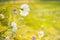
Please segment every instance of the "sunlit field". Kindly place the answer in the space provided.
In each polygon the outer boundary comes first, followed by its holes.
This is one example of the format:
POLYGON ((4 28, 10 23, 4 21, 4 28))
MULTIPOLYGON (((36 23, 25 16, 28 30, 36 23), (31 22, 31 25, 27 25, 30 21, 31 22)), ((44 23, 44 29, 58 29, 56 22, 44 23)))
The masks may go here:
POLYGON ((8 1, 10 2, 0 2, 0 14, 3 14, 4 16, 3 20, 1 17, 0 20, 0 40, 60 40, 60 3, 56 2, 21 2, 15 1, 17 2, 8 1), (28 4, 30 9, 29 14, 26 16, 21 16, 20 13, 20 6, 23 4, 28 4), (14 32, 12 32, 13 27, 12 29, 11 25, 11 22, 15 22, 17 25, 17 30, 14 32), (17 14, 14 14, 13 11, 15 8, 17 12, 17 14), (42 32, 40 35, 39 32, 42 32))

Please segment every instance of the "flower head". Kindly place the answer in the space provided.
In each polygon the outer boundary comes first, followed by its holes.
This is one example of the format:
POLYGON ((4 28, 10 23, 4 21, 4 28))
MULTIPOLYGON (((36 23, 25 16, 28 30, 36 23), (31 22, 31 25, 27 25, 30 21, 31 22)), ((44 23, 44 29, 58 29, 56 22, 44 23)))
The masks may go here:
POLYGON ((15 22, 11 22, 11 26, 13 27, 17 26, 15 22))
POLYGON ((20 15, 23 16, 27 16, 29 13, 26 11, 21 11, 20 15))
POLYGON ((14 22, 12 22, 11 25, 13 27, 12 31, 15 32, 17 29, 17 24, 14 22))
POLYGON ((22 4, 20 8, 24 10, 22 11, 29 11, 30 9, 28 5, 26 4, 22 4))
POLYGON ((22 4, 20 8, 20 15, 23 16, 27 16, 29 13, 30 9, 28 5, 26 4, 22 4))

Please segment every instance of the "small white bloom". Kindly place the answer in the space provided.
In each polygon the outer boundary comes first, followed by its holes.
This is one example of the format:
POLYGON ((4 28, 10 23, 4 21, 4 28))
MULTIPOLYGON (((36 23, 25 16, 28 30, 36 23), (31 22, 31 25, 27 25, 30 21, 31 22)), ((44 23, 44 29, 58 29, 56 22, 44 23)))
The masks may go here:
POLYGON ((17 26, 15 22, 11 22, 11 25, 12 27, 17 26))
POLYGON ((11 25, 13 27, 12 31, 13 29, 14 33, 17 29, 17 24, 14 22, 12 22, 11 25))
POLYGON ((28 5, 26 4, 22 4, 20 8, 23 9, 25 10, 23 11, 30 11, 30 9, 28 5))
POLYGON ((23 11, 19 14, 22 16, 27 16, 29 13, 25 11, 23 11))
POLYGON ((29 13, 30 9, 28 5, 26 4, 22 4, 20 8, 21 8, 20 13, 21 16, 27 16, 29 13))
POLYGON ((43 31, 39 31, 41 32, 38 32, 39 37, 43 37, 44 36, 44 32, 43 31))
POLYGON ((5 10, 7 8, 2 8, 5 10))
POLYGON ((44 27, 44 25, 41 25, 41 27, 44 27))

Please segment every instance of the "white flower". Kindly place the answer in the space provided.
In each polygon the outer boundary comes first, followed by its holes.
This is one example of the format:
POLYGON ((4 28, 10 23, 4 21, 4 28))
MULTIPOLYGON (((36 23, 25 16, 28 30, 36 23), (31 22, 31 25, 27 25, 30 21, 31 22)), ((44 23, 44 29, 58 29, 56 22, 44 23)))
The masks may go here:
POLYGON ((23 16, 27 16, 29 13, 26 11, 21 11, 20 15, 23 16))
POLYGON ((30 11, 30 9, 28 5, 26 4, 22 4, 20 8, 23 9, 25 10, 23 11, 30 11))
POLYGON ((27 16, 29 13, 30 9, 28 5, 26 4, 22 4, 20 8, 21 8, 20 11, 21 12, 20 15, 23 16, 27 16))
POLYGON ((39 37, 43 37, 44 36, 44 32, 43 31, 39 31, 41 32, 38 32, 39 37))
POLYGON ((12 31, 15 32, 17 30, 17 26, 15 22, 12 22, 11 25, 13 27, 12 31))
POLYGON ((17 26, 15 22, 11 22, 11 25, 12 27, 17 26))

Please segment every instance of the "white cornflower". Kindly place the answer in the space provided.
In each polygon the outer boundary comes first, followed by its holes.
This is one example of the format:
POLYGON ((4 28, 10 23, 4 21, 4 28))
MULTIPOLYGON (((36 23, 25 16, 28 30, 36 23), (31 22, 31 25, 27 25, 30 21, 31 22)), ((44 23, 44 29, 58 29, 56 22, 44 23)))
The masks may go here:
POLYGON ((45 32, 42 31, 38 32, 38 36, 41 37, 45 36, 44 35, 44 33, 45 32))
POLYGON ((15 32, 17 29, 17 24, 14 22, 12 22, 11 25, 13 27, 12 31, 15 32))
POLYGON ((28 5, 26 4, 22 4, 20 8, 21 8, 20 11, 20 15, 23 16, 27 16, 29 13, 30 9, 28 5))

